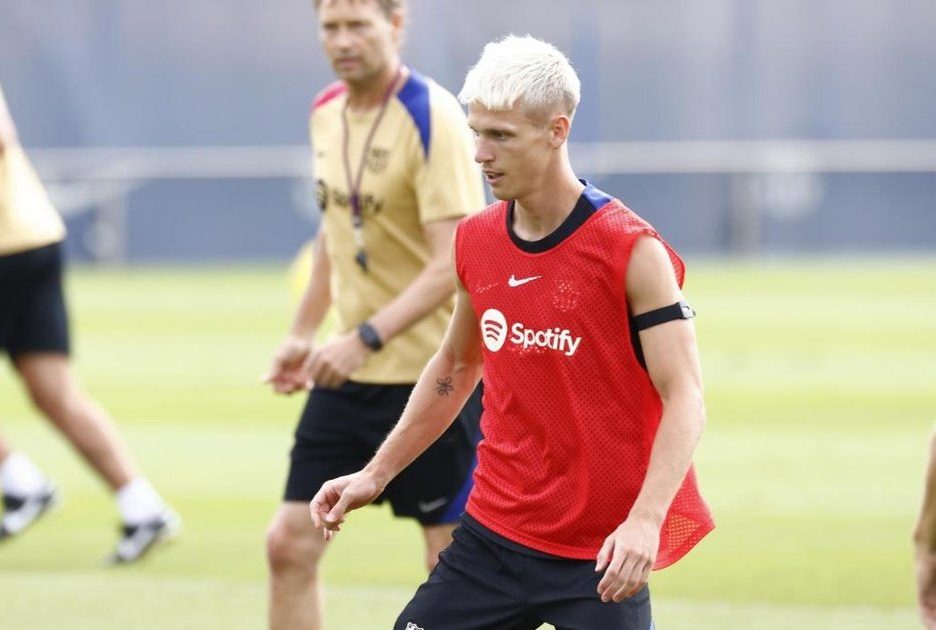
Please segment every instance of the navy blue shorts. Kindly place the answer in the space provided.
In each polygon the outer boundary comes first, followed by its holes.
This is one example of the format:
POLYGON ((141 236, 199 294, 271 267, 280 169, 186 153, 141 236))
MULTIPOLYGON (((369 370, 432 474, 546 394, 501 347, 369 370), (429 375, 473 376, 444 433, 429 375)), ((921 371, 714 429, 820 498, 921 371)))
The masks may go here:
MULTIPOLYGON (((355 472, 363 468, 398 421, 408 401, 413 385, 391 385, 348 382, 336 389, 314 388, 310 393, 295 433, 295 439, 284 497, 285 501, 310 501, 322 485, 330 479, 355 472)), ((481 385, 468 400, 459 416, 437 441, 390 483, 376 503, 388 500, 396 516, 411 517, 425 525, 456 522, 463 511, 470 489, 475 460, 475 447, 480 435, 481 385)))
POLYGON ((0 256, 0 351, 6 351, 12 358, 22 354, 45 352, 68 354, 70 349, 67 313, 62 288, 63 262, 60 242, 18 253, 0 256))
POLYGON ((557 558, 536 552, 524 553, 496 542, 497 535, 482 535, 480 524, 465 521, 455 530, 453 543, 441 553, 439 563, 396 621, 394 630, 534 630, 545 622, 560 630, 653 630, 648 587, 620 603, 602 603, 596 589, 603 574, 594 572, 595 562, 557 558))

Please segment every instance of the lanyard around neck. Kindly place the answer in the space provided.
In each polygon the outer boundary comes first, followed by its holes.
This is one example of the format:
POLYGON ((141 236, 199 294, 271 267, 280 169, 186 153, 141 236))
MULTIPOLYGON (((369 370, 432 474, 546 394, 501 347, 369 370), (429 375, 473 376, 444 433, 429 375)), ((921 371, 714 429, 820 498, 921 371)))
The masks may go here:
POLYGON ((368 262, 363 233, 363 217, 360 193, 360 186, 370 147, 377 129, 384 115, 402 74, 402 67, 398 66, 396 72, 383 97, 378 113, 369 130, 364 143, 362 153, 356 170, 352 176, 349 153, 350 131, 347 117, 348 101, 346 101, 342 110, 343 146, 343 163, 349 195, 353 231, 356 248, 355 260, 364 272, 368 272, 368 262))

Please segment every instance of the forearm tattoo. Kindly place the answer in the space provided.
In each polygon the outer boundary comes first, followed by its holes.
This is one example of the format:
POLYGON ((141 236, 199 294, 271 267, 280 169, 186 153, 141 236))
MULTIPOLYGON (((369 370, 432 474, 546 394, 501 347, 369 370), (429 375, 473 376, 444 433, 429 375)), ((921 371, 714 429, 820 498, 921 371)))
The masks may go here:
POLYGON ((436 379, 436 384, 435 391, 440 397, 444 396, 448 396, 455 390, 451 382, 453 377, 449 377, 441 378, 436 379))

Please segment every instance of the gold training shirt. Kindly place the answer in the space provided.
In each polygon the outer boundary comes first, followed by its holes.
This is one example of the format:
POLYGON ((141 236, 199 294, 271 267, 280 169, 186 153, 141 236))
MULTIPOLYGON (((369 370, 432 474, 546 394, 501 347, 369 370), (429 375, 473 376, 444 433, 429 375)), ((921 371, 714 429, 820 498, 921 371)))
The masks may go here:
MULTIPOLYGON (((320 93, 313 104, 310 121, 314 171, 331 269, 330 286, 341 333, 352 330, 397 296, 418 275, 431 256, 422 225, 433 221, 459 218, 484 207, 484 199, 479 170, 473 160, 473 141, 463 112, 455 97, 431 80, 413 71, 390 101, 375 132, 364 165, 359 194, 363 217, 363 235, 368 261, 367 273, 354 261, 357 251, 352 224, 349 187, 342 157, 344 137, 342 114, 348 97, 343 83, 337 82, 320 93)), ((439 346, 452 311, 451 301, 390 340, 380 352, 373 353, 364 366, 350 377, 355 381, 369 383, 413 383, 439 346)), ((367 135, 379 111, 377 107, 364 113, 345 112, 348 125, 348 153, 352 177, 357 173, 367 135)))
MULTIPOLYGON (((65 227, 49 199, 34 169, 11 129, 3 130, 4 125, 0 121, 0 255, 11 254, 48 245, 62 240, 65 235, 65 227)), ((5 116, 7 111, 3 93, 0 86, 0 116, 5 116)))

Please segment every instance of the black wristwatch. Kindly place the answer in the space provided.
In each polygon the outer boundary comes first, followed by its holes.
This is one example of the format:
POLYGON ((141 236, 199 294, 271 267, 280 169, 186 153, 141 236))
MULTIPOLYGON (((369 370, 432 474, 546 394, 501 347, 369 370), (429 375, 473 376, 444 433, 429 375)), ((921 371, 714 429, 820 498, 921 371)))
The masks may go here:
POLYGON ((379 335, 374 327, 369 322, 365 321, 358 326, 358 334, 363 343, 374 351, 379 351, 383 348, 383 343, 379 335))

